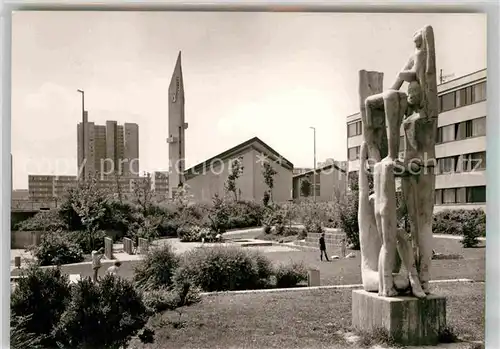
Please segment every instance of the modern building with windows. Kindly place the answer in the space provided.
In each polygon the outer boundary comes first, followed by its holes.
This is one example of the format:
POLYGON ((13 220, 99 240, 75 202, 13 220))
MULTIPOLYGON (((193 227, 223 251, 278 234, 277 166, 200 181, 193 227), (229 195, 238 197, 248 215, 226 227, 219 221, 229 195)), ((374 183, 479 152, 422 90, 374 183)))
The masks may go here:
MULTIPOLYGON (((486 90, 487 71, 484 69, 438 85, 439 107, 438 129, 436 143, 436 182, 435 211, 446 209, 463 209, 486 208, 486 115, 487 111, 486 90)), ((360 112, 347 116, 347 145, 348 167, 349 173, 359 171, 359 159, 360 145, 362 141, 362 128, 360 112)), ((401 151, 404 144, 401 142, 401 151)))
POLYGON ((82 167, 84 157, 86 160, 84 177, 87 178, 92 175, 99 175, 103 174, 107 175, 116 174, 130 177, 139 176, 139 134, 138 125, 133 123, 127 123, 120 125, 115 121, 106 121, 106 125, 98 125, 93 122, 85 121, 84 134, 85 142, 82 142, 82 123, 77 124, 77 142, 78 170, 82 167))

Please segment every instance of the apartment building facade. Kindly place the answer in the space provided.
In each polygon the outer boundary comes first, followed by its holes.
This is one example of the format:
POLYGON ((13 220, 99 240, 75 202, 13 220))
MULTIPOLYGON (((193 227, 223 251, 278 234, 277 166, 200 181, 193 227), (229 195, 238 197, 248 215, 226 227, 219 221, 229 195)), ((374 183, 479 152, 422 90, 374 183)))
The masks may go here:
MULTIPOLYGON (((447 209, 466 209, 479 208, 486 209, 486 120, 487 108, 486 93, 487 71, 484 69, 479 71, 454 79, 438 85, 439 107, 438 129, 436 143, 436 178, 435 211, 447 209)), ((347 116, 347 151, 349 176, 359 170, 359 154, 362 141, 362 127, 360 113, 347 116)), ((402 152, 404 143, 400 142, 400 149, 402 152)))
MULTIPOLYGON (((77 176, 36 175, 28 175, 28 182, 27 199, 35 201, 49 201, 58 200, 62 198, 70 188, 75 188, 78 183, 77 176)), ((130 176, 102 176, 97 179, 96 185, 98 189, 126 198, 133 194, 135 185, 141 180, 145 180, 146 177, 130 176)), ((155 172, 151 175, 150 182, 151 190, 154 192, 155 198, 163 200, 168 197, 168 175, 164 172, 155 172)))
POLYGON ((86 160, 83 173, 86 179, 93 175, 108 175, 115 174, 130 177, 139 175, 139 132, 137 124, 127 123, 120 125, 115 121, 106 121, 106 125, 98 125, 93 122, 85 121, 84 126, 80 122, 77 127, 78 157, 78 169, 81 169, 84 159, 86 160), (84 141, 82 141, 82 132, 84 129, 84 141))

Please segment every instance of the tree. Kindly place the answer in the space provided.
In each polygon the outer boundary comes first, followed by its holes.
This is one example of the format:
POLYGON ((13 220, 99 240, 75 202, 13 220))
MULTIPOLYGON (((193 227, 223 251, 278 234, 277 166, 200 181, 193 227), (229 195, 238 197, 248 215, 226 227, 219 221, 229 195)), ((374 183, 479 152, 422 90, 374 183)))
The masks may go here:
POLYGON ((145 173, 144 177, 134 180, 132 184, 133 188, 133 195, 135 203, 141 207, 142 213, 146 216, 148 211, 151 207, 154 195, 152 188, 152 184, 151 177, 150 173, 145 173))
POLYGON ((268 186, 270 192, 270 196, 271 202, 273 199, 273 192, 272 192, 274 185, 274 177, 277 173, 277 172, 272 166, 269 161, 265 161, 263 165, 262 173, 263 175, 265 184, 268 186))
POLYGON ((242 160, 239 158, 232 161, 229 170, 230 172, 225 184, 225 188, 227 192, 229 192, 233 193, 236 202, 237 200, 238 202, 238 192, 236 184, 237 179, 242 175, 243 171, 244 168, 242 164, 242 160))
POLYGON ((300 189, 302 196, 307 197, 309 197, 311 193, 311 183, 308 178, 303 178, 300 185, 300 189))
MULTIPOLYGON (((66 200, 61 206, 61 211, 65 208, 70 208, 79 218, 82 225, 88 234, 89 246, 94 246, 94 236, 99 229, 99 225, 103 220, 106 214, 106 209, 107 197, 104 192, 97 188, 97 177, 92 177, 87 181, 79 183, 77 188, 69 190, 66 200)), ((70 211, 68 215, 72 214, 70 211)), ((66 214, 62 213, 64 217, 66 214)))
POLYGON ((352 245, 354 250, 360 250, 358 217, 359 197, 359 191, 358 178, 353 175, 349 180, 349 190, 346 192, 340 191, 336 191, 336 196, 335 205, 339 220, 339 225, 346 235, 347 241, 352 245))
POLYGON ((187 207, 193 196, 190 194, 189 189, 190 189, 189 185, 185 184, 180 184, 176 191, 174 193, 173 198, 174 202, 178 207, 181 212, 187 207))

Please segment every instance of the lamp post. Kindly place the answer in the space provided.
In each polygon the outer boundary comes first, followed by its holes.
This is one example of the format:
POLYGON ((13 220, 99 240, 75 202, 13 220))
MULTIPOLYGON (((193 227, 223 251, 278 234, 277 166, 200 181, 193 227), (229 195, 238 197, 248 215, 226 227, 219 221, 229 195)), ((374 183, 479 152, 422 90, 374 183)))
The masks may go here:
MULTIPOLYGON (((85 126, 86 122, 85 117, 85 94, 83 90, 78 88, 77 92, 81 93, 82 99, 82 162, 81 167, 82 165, 81 172, 82 178, 85 179, 85 126)), ((80 171, 80 168, 77 169, 80 171)))
POLYGON ((316 201, 316 129, 315 127, 311 127, 309 128, 313 130, 313 134, 314 152, 314 163, 313 182, 313 199, 315 203, 316 201))

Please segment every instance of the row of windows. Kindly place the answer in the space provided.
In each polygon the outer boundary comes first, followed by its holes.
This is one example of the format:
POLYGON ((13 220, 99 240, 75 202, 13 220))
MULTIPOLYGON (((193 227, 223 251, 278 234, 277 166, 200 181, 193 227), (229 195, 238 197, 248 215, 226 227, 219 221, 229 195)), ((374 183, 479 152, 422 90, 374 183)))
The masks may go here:
MULTIPOLYGON (((440 96, 439 95, 438 102, 439 113, 486 100, 486 82, 482 82, 477 84, 463 88, 459 90, 447 93, 440 96)), ((362 134, 362 121, 356 121, 347 125, 347 134, 348 138, 360 135, 362 134)))
POLYGON ((461 140, 473 137, 484 136, 486 135, 486 117, 481 117, 474 119, 465 121, 441 127, 438 128, 437 133, 436 143, 443 143, 453 141, 461 140))
MULTIPOLYGON (((436 142, 437 144, 467 139, 472 137, 485 136, 486 134, 486 116, 474 119, 465 121, 437 128, 436 142)), ((348 160, 353 161, 359 159, 360 146, 356 146, 348 149, 348 160)), ((404 151, 404 136, 400 136, 399 152, 404 151)))
POLYGON ((486 170, 486 153, 484 150, 483 152, 479 152, 460 155, 442 158, 437 158, 437 163, 436 174, 440 174, 462 172, 468 172, 482 170, 486 170))
POLYGON ((452 188, 442 189, 436 189, 435 194, 435 204, 454 204, 477 203, 486 203, 486 186, 477 186, 473 187, 452 188))
MULTIPOLYGON (((437 158, 436 174, 458 173, 463 172, 470 172, 484 170, 486 169, 486 151, 477 152, 441 158, 437 158)), ((349 160, 353 161, 354 160, 359 159, 359 152, 360 146, 349 149, 349 160)))
POLYGON ((439 112, 443 112, 482 101, 486 100, 486 82, 482 82, 477 84, 463 88, 459 90, 447 93, 439 96, 438 104, 439 108, 439 112))

